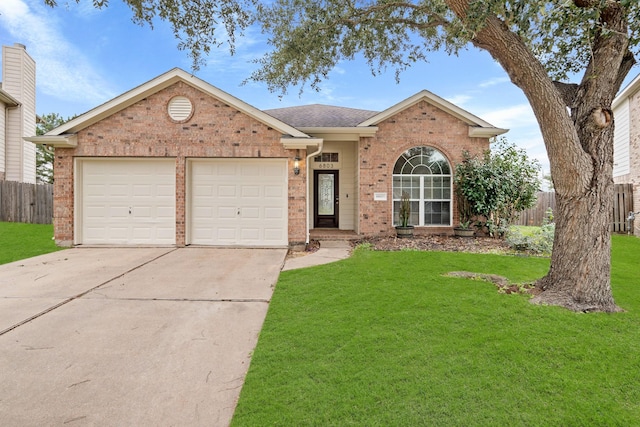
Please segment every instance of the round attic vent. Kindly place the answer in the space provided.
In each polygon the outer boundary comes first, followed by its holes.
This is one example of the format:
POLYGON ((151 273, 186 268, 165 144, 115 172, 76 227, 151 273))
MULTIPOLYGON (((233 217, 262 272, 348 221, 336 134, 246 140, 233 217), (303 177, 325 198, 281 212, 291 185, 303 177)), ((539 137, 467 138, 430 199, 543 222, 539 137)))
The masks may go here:
POLYGON ((183 96, 176 96, 171 99, 168 104, 168 113, 172 120, 180 122, 185 121, 190 118, 193 112, 193 107, 191 101, 187 98, 183 96))

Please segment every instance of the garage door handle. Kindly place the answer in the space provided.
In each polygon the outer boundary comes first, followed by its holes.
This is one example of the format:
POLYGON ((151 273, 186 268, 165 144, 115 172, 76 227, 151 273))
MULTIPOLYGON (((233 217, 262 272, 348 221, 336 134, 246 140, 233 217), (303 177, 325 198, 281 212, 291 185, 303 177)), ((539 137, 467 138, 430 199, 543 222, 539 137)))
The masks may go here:
POLYGON ((240 208, 238 208, 237 211, 237 215, 239 216, 241 212, 240 213, 240 208))
POLYGON ((133 208, 129 207, 129 214, 132 214, 132 209, 133 208))

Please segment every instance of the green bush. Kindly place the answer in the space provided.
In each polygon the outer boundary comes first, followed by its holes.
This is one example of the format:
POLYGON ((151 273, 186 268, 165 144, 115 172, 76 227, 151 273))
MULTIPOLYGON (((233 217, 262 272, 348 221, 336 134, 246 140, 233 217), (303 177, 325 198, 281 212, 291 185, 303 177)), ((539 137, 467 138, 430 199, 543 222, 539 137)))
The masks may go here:
POLYGON ((467 152, 463 152, 463 162, 457 165, 454 177, 458 207, 460 215, 460 221, 464 222, 475 218, 476 224, 479 228, 485 228, 491 235, 496 237, 505 235, 508 226, 514 222, 520 212, 535 205, 537 192, 540 187, 540 182, 538 178, 540 167, 538 162, 529 158, 524 150, 518 148, 503 138, 495 141, 492 150, 487 150, 482 157, 473 157, 467 152))
POLYGON ((555 225, 553 222, 553 214, 550 208, 549 208, 542 226, 526 234, 522 232, 520 228, 516 227, 510 227, 506 237, 507 244, 513 249, 521 252, 525 252, 542 255, 550 255, 552 251, 555 231, 555 225))

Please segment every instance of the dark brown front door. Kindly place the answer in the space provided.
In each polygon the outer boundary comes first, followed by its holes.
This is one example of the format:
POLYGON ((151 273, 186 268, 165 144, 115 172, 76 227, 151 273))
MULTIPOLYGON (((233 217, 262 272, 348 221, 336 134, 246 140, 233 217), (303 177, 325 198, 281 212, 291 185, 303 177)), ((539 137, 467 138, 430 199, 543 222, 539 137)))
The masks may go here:
POLYGON ((314 192, 315 196, 314 211, 314 227, 319 228, 338 228, 338 205, 339 201, 338 196, 338 176, 339 172, 335 170, 328 171, 324 170, 316 170, 314 173, 314 192))

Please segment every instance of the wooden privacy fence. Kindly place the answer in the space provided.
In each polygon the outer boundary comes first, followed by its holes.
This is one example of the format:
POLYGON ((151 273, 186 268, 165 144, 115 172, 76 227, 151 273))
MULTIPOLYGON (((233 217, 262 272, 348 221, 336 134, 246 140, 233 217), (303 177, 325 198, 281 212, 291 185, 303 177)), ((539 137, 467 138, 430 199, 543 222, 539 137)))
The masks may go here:
MULTIPOLYGON (((612 231, 618 233, 634 232, 632 229, 628 230, 627 218, 629 213, 634 210, 633 205, 633 184, 614 184, 614 206, 612 214, 612 231)), ((547 209, 550 208, 555 212, 555 192, 539 192, 537 196, 537 206, 521 212, 519 218, 514 225, 525 225, 540 226, 545 218, 547 209)))
POLYGON ((612 223, 612 231, 618 233, 633 232, 633 224, 630 225, 630 229, 628 229, 629 224, 627 220, 629 213, 633 211, 633 184, 616 184, 614 191, 614 205, 612 223))
POLYGON ((32 184, 7 181, 0 181, 0 221, 44 224, 48 224, 52 223, 53 213, 53 184, 32 184))
POLYGON ((542 225, 544 218, 549 207, 555 212, 556 205, 554 192, 539 192, 537 195, 537 205, 521 212, 518 219, 515 223, 515 225, 523 225, 538 226, 542 225))

